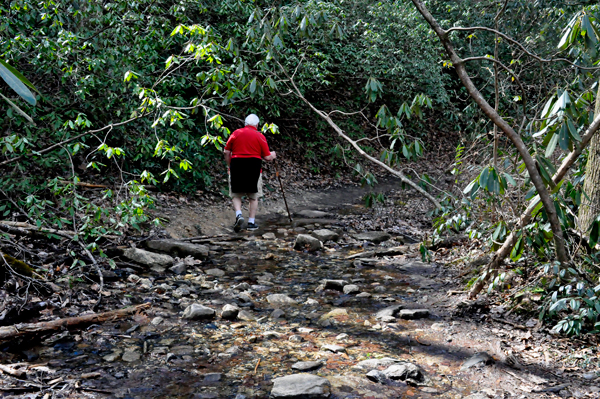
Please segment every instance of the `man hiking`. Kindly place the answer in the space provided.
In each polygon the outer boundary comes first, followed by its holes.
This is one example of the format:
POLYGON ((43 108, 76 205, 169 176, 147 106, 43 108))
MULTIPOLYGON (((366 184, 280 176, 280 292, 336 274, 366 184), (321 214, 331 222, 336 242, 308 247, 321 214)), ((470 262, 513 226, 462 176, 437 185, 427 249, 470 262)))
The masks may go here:
POLYGON ((233 231, 238 232, 242 229, 244 221, 241 209, 243 195, 249 199, 249 216, 247 230, 257 230, 258 226, 255 221, 256 214, 258 207, 258 198, 262 196, 262 160, 269 161, 276 159, 276 153, 270 151, 265 137, 257 128, 259 124, 259 118, 254 114, 249 114, 245 120, 245 127, 234 131, 229 138, 224 150, 224 155, 229 167, 230 194, 236 214, 236 218, 233 231))

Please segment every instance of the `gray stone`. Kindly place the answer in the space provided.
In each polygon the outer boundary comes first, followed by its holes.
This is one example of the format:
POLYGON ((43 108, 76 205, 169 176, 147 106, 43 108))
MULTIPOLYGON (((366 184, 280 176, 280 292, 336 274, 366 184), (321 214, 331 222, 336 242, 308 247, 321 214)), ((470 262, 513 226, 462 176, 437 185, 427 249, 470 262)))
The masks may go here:
POLYGON ((170 348, 170 352, 178 356, 190 355, 194 353, 194 347, 190 345, 178 345, 180 346, 175 346, 170 348))
POLYGON ((296 238, 294 245, 294 249, 299 250, 307 249, 310 251, 315 251, 319 250, 323 248, 322 242, 318 239, 309 235, 303 234, 299 234, 296 238))
POLYGON ((346 348, 342 346, 338 345, 326 344, 321 347, 321 350, 325 350, 330 351, 336 353, 341 353, 346 352, 346 348))
POLYGON ((376 369, 383 366, 385 367, 393 365, 401 362, 399 359, 387 358, 375 359, 370 359, 364 360, 360 362, 352 367, 356 369, 369 370, 376 369))
POLYGON ((402 309, 399 313, 399 317, 403 319, 409 319, 407 320, 425 318, 429 316, 430 312, 426 309, 402 309))
POLYGON ((367 292, 362 292, 355 296, 362 299, 363 298, 368 298, 372 296, 373 295, 367 292))
POLYGON ((285 318, 285 314, 286 315, 284 311, 280 309, 276 309, 271 313, 270 318, 274 320, 278 319, 285 318))
POLYGON ((411 363, 407 362, 402 362, 397 364, 392 365, 383 371, 387 378, 394 380, 406 381, 417 384, 425 382, 425 377, 423 372, 421 368, 411 363))
POLYGON ((104 360, 107 362, 113 362, 117 360, 121 357, 122 351, 123 350, 117 349, 111 353, 107 355, 103 356, 103 360, 104 360))
POLYGON ((327 379, 310 374, 306 374, 295 374, 274 379, 274 384, 271 393, 271 398, 276 399, 318 399, 327 398, 330 396, 331 386, 327 379))
POLYGON ((267 300, 270 304, 277 305, 293 305, 297 304, 297 301, 284 294, 272 294, 267 296, 267 300))
POLYGON ((351 295, 351 294, 355 294, 360 292, 360 289, 358 285, 351 284, 343 286, 343 290, 344 294, 351 295))
POLYGON ((294 342, 300 342, 304 341, 304 338, 302 336, 298 335, 293 335, 289 337, 289 341, 294 342))
POLYGON ((164 267, 168 267, 174 264, 174 260, 171 256, 163 254, 158 254, 144 250, 136 248, 129 248, 124 251, 123 256, 129 260, 141 264, 151 267, 153 266, 164 267))
POLYGON ((376 231, 370 231, 372 232, 367 232, 355 234, 353 236, 356 240, 363 241, 367 241, 372 242, 376 244, 389 240, 391 237, 390 235, 384 232, 376 231))
POLYGON ((329 216, 329 213, 321 211, 315 210, 303 210, 295 213, 297 214, 295 215, 301 216, 305 218, 324 218, 329 216))
POLYGON ((192 243, 168 239, 160 239, 158 240, 149 240, 146 244, 148 248, 162 252, 175 253, 181 257, 188 256, 188 255, 198 259, 204 259, 208 258, 209 248, 204 245, 192 244, 192 243))
POLYGON ((181 275, 185 274, 187 270, 187 266, 182 262, 177 263, 177 264, 170 268, 168 269, 171 271, 175 274, 177 275, 181 275))
POLYGON ((303 372, 315 370, 321 368, 323 365, 323 363, 318 361, 305 361, 301 362, 298 362, 292 365, 292 369, 303 372))
POLYGON ((238 315, 240 310, 237 306, 229 304, 226 304, 222 309, 221 314, 221 318, 228 320, 234 320, 236 319, 238 315))
POLYGON ((322 284, 323 284, 325 289, 332 289, 340 291, 342 291, 344 286, 348 284, 348 282, 344 280, 333 280, 325 279, 327 280, 322 280, 322 284))
POLYGON ((141 354, 137 348, 133 349, 132 348, 128 348, 123 354, 122 356, 122 360, 128 362, 133 362, 137 361, 141 358, 141 354))
POLYGON ((274 233, 270 232, 263 234, 262 237, 263 238, 267 240, 272 240, 276 239, 276 237, 274 233))
POLYGON ((237 316, 238 319, 245 321, 254 321, 257 319, 256 318, 250 311, 244 310, 240 310, 237 316))
POLYGON ((200 304, 195 303, 188 306, 184 311, 182 317, 186 319, 209 319, 214 317, 217 312, 213 309, 200 304))
POLYGON ((392 316, 383 316, 378 319, 381 321, 387 323, 394 323, 396 320, 396 318, 392 316))
POLYGON ((209 373, 204 375, 204 382, 207 383, 215 383, 221 381, 222 377, 223 377, 222 373, 209 373))
POLYGON ((151 322, 152 325, 156 326, 160 324, 164 321, 164 318, 159 316, 155 317, 154 317, 151 322))
POLYGON ((380 310, 376 313, 375 318, 377 319, 381 319, 382 317, 389 316, 394 317, 403 309, 403 305, 394 305, 380 310))
POLYGON ((370 380, 374 382, 381 383, 385 384, 388 379, 386 375, 381 371, 377 370, 370 370, 366 375, 366 377, 370 380))
POLYGON ((216 268, 212 268, 214 269, 209 269, 205 271, 205 274, 217 277, 221 277, 225 275, 225 273, 223 270, 216 268))
POLYGON ((330 241, 336 241, 339 239, 339 235, 335 232, 327 229, 318 229, 311 232, 311 235, 319 240, 323 242, 330 241))
POLYGON ((477 365, 488 365, 492 363, 493 363, 493 359, 488 353, 484 352, 479 352, 477 353, 476 353, 464 362, 460 369, 464 370, 473 367, 477 365))

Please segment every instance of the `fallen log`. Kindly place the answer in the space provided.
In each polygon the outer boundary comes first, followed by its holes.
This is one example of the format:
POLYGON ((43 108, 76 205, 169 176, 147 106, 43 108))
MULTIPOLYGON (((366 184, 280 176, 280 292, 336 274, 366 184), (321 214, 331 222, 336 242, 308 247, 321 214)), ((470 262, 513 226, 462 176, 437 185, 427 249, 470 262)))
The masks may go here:
POLYGON ((83 316, 60 319, 46 322, 32 323, 25 323, 4 327, 0 327, 0 340, 4 340, 33 333, 37 333, 58 330, 85 324, 90 324, 116 320, 149 308, 151 304, 143 304, 135 306, 101 313, 88 314, 83 316))
MULTIPOLYGON (((73 240, 73 239, 77 232, 66 230, 60 230, 49 228, 43 228, 24 222, 0 221, 0 230, 10 234, 21 236, 27 236, 44 237, 49 234, 52 234, 73 240)), ((123 237, 115 235, 102 235, 102 237, 107 239, 116 240, 123 237)))

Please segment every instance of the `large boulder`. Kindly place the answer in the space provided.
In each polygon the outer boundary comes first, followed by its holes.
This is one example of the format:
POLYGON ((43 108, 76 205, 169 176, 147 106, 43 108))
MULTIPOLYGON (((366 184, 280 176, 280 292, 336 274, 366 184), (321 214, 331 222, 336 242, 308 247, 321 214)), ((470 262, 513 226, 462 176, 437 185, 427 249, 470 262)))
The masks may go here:
POLYGON ((168 255, 163 254, 159 254, 144 250, 136 248, 129 248, 124 251, 123 256, 129 260, 137 263, 151 267, 156 266, 164 267, 168 267, 172 266, 174 262, 174 258, 168 255))
POLYGON ((378 231, 371 231, 369 232, 360 233, 352 235, 354 239, 361 241, 368 241, 377 244, 388 240, 392 237, 390 235, 384 232, 378 231))
POLYGON ((273 379, 274 384, 271 393, 271 398, 276 399, 320 399, 329 397, 331 387, 329 382, 327 379, 310 374, 300 373, 302 374, 295 374, 273 379))
POLYGON ((339 234, 331 230, 325 229, 317 229, 319 230, 315 230, 310 234, 314 237, 323 242, 330 241, 337 241, 339 238, 339 234))
POLYGON ((182 317, 186 319, 198 320, 199 319, 209 319, 214 317, 217 312, 213 309, 200 304, 195 303, 188 306, 184 311, 182 317))
POLYGON ((307 249, 310 251, 315 251, 319 250, 323 248, 322 242, 318 239, 309 235, 303 234, 299 234, 296 239, 294 245, 294 249, 299 250, 307 249))
POLYGON ((146 244, 149 249, 157 250, 158 251, 176 254, 180 256, 180 257, 191 256, 198 259, 206 259, 208 256, 209 248, 204 245, 195 244, 187 242, 169 239, 160 239, 156 240, 149 240, 146 244))

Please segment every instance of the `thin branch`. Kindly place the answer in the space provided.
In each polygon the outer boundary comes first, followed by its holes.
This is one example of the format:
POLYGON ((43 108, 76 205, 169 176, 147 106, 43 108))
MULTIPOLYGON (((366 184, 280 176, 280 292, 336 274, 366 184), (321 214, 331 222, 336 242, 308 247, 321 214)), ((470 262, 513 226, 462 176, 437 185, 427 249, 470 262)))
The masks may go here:
POLYGON ((466 31, 479 30, 494 33, 520 48, 522 51, 531 57, 542 63, 564 62, 570 65, 583 70, 600 70, 600 67, 584 67, 576 64, 569 60, 565 58, 557 58, 545 59, 531 52, 524 47, 521 43, 505 34, 495 29, 484 27, 476 26, 478 27, 453 27, 445 31, 442 29, 444 37, 447 37, 450 32, 457 31, 466 31))
POLYGON ((525 89, 519 79, 513 71, 500 61, 494 58, 488 57, 478 56, 480 57, 470 57, 461 60, 464 62, 474 61, 478 60, 485 61, 491 61, 500 66, 513 77, 520 87, 523 94, 523 109, 524 115, 526 112, 526 102, 527 98, 525 89))
POLYGON ((87 135, 100 132, 115 127, 122 126, 127 124, 133 121, 141 118, 147 114, 142 114, 140 115, 125 121, 113 124, 110 124, 99 129, 94 130, 90 130, 68 139, 52 145, 44 149, 27 154, 23 155, 0 162, 0 166, 2 166, 13 163, 19 161, 24 158, 28 157, 32 155, 41 155, 52 151, 60 147, 65 144, 72 142, 81 138, 87 135))

